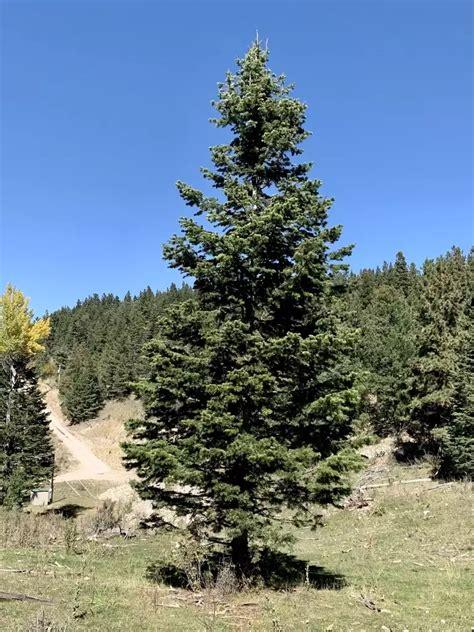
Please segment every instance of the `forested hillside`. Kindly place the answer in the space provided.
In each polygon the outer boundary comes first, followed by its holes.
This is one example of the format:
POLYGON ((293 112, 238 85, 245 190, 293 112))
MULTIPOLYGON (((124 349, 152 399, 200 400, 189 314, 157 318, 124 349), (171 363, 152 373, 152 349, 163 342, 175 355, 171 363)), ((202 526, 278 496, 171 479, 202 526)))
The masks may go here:
MULTIPOLYGON (((352 357, 346 359, 356 371, 361 400, 358 423, 362 431, 382 436, 394 435, 399 438, 400 455, 415 456, 420 448, 443 458, 443 470, 447 474, 454 469, 465 475, 473 475, 472 416, 473 399, 471 383, 473 354, 472 295, 474 272, 474 253, 464 254, 457 247, 435 260, 429 260, 419 269, 399 252, 393 261, 376 268, 341 274, 340 310, 346 320, 358 333, 352 357)), ((185 283, 180 289, 173 285, 167 291, 154 293, 149 286, 137 296, 126 295, 122 300, 113 295, 93 296, 51 314, 51 335, 47 342, 47 351, 42 361, 43 371, 58 376, 64 409, 75 423, 95 416, 105 400, 121 398, 133 391, 133 384, 147 374, 148 368, 144 345, 157 334, 159 318, 171 304, 180 301, 193 300, 194 290, 185 283)))
POLYGON ((123 398, 131 392, 132 384, 147 371, 147 366, 142 352, 144 344, 157 334, 157 319, 170 304, 192 297, 192 289, 184 284, 180 289, 173 285, 165 292, 153 292, 149 286, 136 297, 129 293, 122 299, 111 294, 101 296, 95 295, 78 302, 74 308, 65 307, 51 314, 51 335, 47 343, 47 350, 42 360, 42 373, 47 376, 55 376, 58 381, 65 411, 73 423, 86 420, 94 416, 105 400, 123 398))
POLYGON ((364 270, 350 278, 347 298, 342 301, 342 308, 347 310, 347 316, 360 330, 352 361, 359 372, 361 392, 361 422, 366 422, 377 435, 393 435, 397 438, 400 456, 418 456, 429 453, 434 459, 434 474, 472 476, 474 472, 474 432, 472 372, 474 331, 472 315, 473 301, 474 259, 472 250, 467 256, 458 247, 434 260, 427 260, 419 271, 413 264, 408 266, 402 253, 398 253, 393 264, 384 264, 381 269, 364 270))

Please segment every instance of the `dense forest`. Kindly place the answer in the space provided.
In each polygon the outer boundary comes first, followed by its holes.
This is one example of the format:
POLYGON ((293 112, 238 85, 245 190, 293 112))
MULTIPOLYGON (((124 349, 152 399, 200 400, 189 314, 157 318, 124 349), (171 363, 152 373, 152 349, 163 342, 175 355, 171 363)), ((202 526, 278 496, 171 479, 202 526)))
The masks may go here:
MULTIPOLYGON (((410 457, 426 451, 438 458, 439 473, 448 475, 456 471, 460 476, 473 474, 473 394, 470 380, 473 359, 472 288, 474 277, 474 255, 455 248, 434 260, 427 260, 421 268, 407 262, 402 252, 397 253, 394 261, 373 269, 364 269, 356 273, 339 273, 339 309, 346 323, 356 330, 356 340, 348 361, 357 374, 357 384, 361 394, 358 421, 361 432, 381 436, 394 435, 398 437, 400 454, 410 457)), ((58 379, 64 407, 73 423, 94 417, 106 399, 125 397, 133 392, 135 383, 150 371, 146 345, 157 334, 160 318, 168 307, 177 302, 194 301, 195 291, 184 283, 180 289, 173 285, 167 291, 155 292, 149 287, 136 296, 127 295, 122 299, 112 295, 95 295, 78 302, 74 308, 63 308, 51 314, 51 331, 41 363, 43 374, 54 375, 58 379)))

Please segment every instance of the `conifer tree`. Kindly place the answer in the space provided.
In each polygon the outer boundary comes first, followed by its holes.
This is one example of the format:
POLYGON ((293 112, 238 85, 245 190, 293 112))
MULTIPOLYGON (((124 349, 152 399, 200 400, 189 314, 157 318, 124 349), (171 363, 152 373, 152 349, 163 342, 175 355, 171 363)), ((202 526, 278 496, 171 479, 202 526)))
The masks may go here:
POLYGON ((300 144, 308 135, 304 128, 306 106, 291 96, 291 87, 267 68, 268 54, 257 41, 220 87, 215 124, 232 132, 231 142, 211 148, 214 170, 202 169, 203 175, 219 192, 214 198, 179 181, 178 188, 183 201, 206 219, 205 226, 190 217, 181 220, 183 235, 173 237, 164 252, 170 266, 195 279, 196 299, 172 306, 159 321, 158 336, 147 347, 152 375, 137 387, 146 407, 146 420, 131 422, 133 440, 124 446, 127 466, 138 469, 137 489, 144 498, 151 498, 156 508, 167 507, 192 516, 191 528, 203 535, 225 537, 238 575, 249 573, 252 547, 264 541, 275 515, 286 506, 298 519, 304 517, 312 502, 333 503, 349 491, 348 472, 355 462, 352 453, 346 449, 357 400, 352 376, 345 367, 344 358, 352 343, 352 333, 344 328, 333 297, 342 286, 336 281, 350 248, 331 249, 341 235, 341 227, 328 227, 328 212, 332 201, 319 195, 320 181, 309 179, 310 164, 300 161, 300 144))
POLYGON ((78 348, 70 359, 60 383, 60 393, 63 407, 71 423, 78 423, 93 418, 99 411, 103 403, 102 396, 97 373, 97 368, 89 352, 84 348, 78 348))
POLYGON ((410 272, 403 252, 399 251, 396 254, 395 262, 393 266, 392 273, 392 282, 394 286, 406 296, 408 296, 410 289, 410 280, 411 282, 410 272))
POLYGON ((115 327, 112 331, 113 337, 109 340, 104 348, 99 361, 98 372, 101 389, 104 398, 109 399, 121 399, 127 396, 130 392, 133 373, 131 345, 128 335, 123 331, 115 327))
POLYGON ((38 386, 33 363, 34 356, 43 350, 42 343, 49 333, 49 321, 45 318, 33 322, 33 315, 23 294, 11 286, 7 286, 5 293, 0 298, 0 496, 0 504, 18 505, 26 499, 31 488, 50 478, 54 455, 47 416, 38 386))
POLYGON ((418 338, 418 356, 413 366, 410 394, 410 417, 406 428, 416 442, 419 449, 439 456, 443 474, 466 475, 466 462, 473 457, 466 454, 472 447, 472 390, 469 385, 472 378, 472 286, 473 279, 471 258, 467 259, 459 248, 453 248, 447 255, 434 261, 427 261, 424 266, 423 287, 419 317, 421 325, 418 338))
POLYGON ((438 470, 438 476, 445 478, 474 478, 474 330, 471 306, 470 311, 470 319, 466 320, 465 329, 461 332, 458 342, 457 362, 454 372, 454 380, 453 413, 449 423, 434 429, 433 434, 437 443, 439 463, 438 470))
POLYGON ((416 352, 416 337, 417 321, 414 313, 406 298, 404 286, 399 289, 390 285, 384 284, 374 289, 370 302, 366 303, 364 309, 359 309, 357 322, 361 331, 355 353, 355 362, 359 364, 365 376, 364 384, 367 395, 364 401, 374 430, 381 436, 399 433, 406 419, 408 402, 407 393, 411 371, 416 352))

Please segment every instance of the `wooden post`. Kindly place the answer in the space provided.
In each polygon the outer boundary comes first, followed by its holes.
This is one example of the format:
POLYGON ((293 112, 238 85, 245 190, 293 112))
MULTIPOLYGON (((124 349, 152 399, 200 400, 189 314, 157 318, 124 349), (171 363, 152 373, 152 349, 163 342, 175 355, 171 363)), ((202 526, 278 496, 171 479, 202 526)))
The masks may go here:
POLYGON ((54 498, 54 486, 55 466, 55 455, 53 452, 53 457, 51 473, 51 479, 50 486, 51 492, 50 503, 52 503, 54 498))

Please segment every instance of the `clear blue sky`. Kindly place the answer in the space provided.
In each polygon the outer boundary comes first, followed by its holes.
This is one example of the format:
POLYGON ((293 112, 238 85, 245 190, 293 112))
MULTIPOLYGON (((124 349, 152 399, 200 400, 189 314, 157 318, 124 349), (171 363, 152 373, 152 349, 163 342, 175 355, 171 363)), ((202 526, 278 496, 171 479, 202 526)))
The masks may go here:
POLYGON ((161 260, 162 244, 178 227, 178 217, 188 212, 174 189, 177 178, 199 186, 199 166, 209 164, 208 147, 223 138, 208 122, 217 83, 246 50, 257 28, 262 38, 269 38, 272 68, 296 84, 296 95, 309 104, 307 127, 315 133, 305 144, 307 158, 315 161, 314 174, 324 181, 323 193, 336 198, 331 221, 345 225, 343 241, 357 244, 351 263, 355 269, 380 264, 401 249, 416 263, 443 253, 455 244, 467 249, 472 241, 472 11, 470 1, 337 1, 145 2, 43 1, 2 3, 1 218, 1 282, 13 282, 28 295, 37 315, 96 292, 135 293, 147 285, 163 289, 178 276, 161 260))

